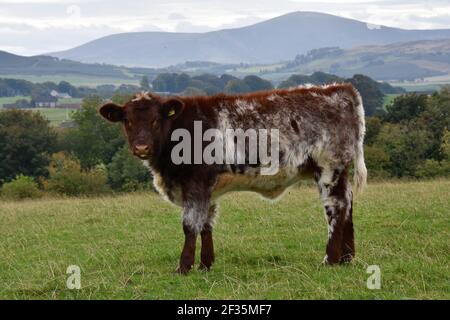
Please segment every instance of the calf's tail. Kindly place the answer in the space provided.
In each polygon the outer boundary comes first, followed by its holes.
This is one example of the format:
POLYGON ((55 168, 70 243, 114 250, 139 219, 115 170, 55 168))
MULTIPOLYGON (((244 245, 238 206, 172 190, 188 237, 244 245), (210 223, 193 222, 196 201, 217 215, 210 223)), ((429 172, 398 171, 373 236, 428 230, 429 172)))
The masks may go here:
POLYGON ((364 110, 363 106, 362 99, 359 93, 355 90, 357 94, 357 110, 359 123, 358 124, 359 129, 356 146, 354 162, 354 183, 355 193, 357 194, 362 192, 367 183, 367 171, 364 158, 364 147, 363 147, 365 131, 365 125, 364 110))

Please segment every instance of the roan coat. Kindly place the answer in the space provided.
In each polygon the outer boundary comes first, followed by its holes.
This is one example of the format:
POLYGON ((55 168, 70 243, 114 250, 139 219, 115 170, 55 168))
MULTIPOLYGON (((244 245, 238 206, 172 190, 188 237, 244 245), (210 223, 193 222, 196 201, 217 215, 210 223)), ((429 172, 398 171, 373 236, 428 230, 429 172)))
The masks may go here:
MULTIPOLYGON (((360 95, 350 84, 334 84, 325 86, 300 87, 288 90, 274 90, 233 96, 225 95, 186 97, 164 97, 148 92, 135 95, 133 99, 122 106, 111 103, 104 105, 100 110, 101 115, 110 121, 122 123, 132 152, 146 163, 153 174, 155 187, 167 200, 182 207, 182 217, 185 240, 177 272, 186 274, 194 264, 196 236, 200 233, 202 242, 200 268, 209 270, 214 260, 212 232, 217 211, 216 203, 219 197, 227 192, 247 190, 254 191, 268 198, 277 198, 289 187, 306 177, 313 177, 318 186, 328 222, 328 240, 324 264, 332 264, 351 261, 355 254, 352 215, 352 187, 349 181, 349 167, 354 163, 354 186, 358 191, 365 185, 367 173, 364 160, 363 141, 365 132, 364 111, 360 95), (177 129, 185 129, 193 136, 195 121, 201 121, 203 134, 209 128, 224 132, 228 129, 257 129, 278 130, 278 147, 279 169, 274 175, 262 175, 263 163, 259 159, 254 163, 175 164, 172 158, 172 149, 180 142, 172 140, 172 133, 177 129)), ((224 134, 222 141, 225 151, 237 143, 236 139, 230 139, 224 134)), ((205 149, 208 143, 204 141, 199 148, 192 146, 192 157, 205 149)), ((244 155, 247 160, 249 148, 245 148, 244 155)))

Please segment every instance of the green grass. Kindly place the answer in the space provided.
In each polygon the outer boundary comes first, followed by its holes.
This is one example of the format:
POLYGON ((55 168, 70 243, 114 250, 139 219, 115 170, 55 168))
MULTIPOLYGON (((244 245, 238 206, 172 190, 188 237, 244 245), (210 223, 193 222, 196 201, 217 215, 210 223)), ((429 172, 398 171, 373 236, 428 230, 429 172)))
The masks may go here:
POLYGON ((41 113, 43 116, 49 120, 51 125, 57 126, 58 125, 62 122, 68 120, 70 120, 72 114, 74 110, 69 109, 57 108, 30 108, 32 109, 27 109, 25 110, 30 110, 32 111, 41 113))
POLYGON ((387 105, 388 105, 393 102, 395 98, 399 96, 401 94, 386 94, 384 97, 383 104, 383 108, 385 109, 387 105))
POLYGON ((25 96, 14 96, 12 97, 0 97, 0 108, 5 104, 10 104, 14 103, 18 100, 21 99, 25 99, 29 101, 30 101, 31 97, 25 96))
MULTIPOLYGON (((20 109, 23 110, 28 110, 41 113, 45 118, 49 120, 51 125, 56 126, 60 124, 64 121, 69 120, 71 119, 71 115, 74 111, 73 109, 55 108, 30 108, 28 109, 20 109)), ((60 99, 63 100, 71 100, 71 102, 67 101, 63 103, 79 103, 75 100, 81 100, 79 99, 60 99)), ((2 110, 1 107, 0 110, 2 110)))
POLYGON ((354 218, 356 233, 357 257, 351 265, 328 267, 319 266, 323 257, 327 232, 316 188, 301 187, 290 190, 281 200, 275 203, 261 200, 257 195, 249 193, 236 193, 224 197, 221 202, 221 212, 215 232, 216 262, 209 274, 194 269, 187 277, 172 274, 177 264, 183 240, 178 209, 165 202, 155 194, 131 194, 89 199, 46 199, 18 202, 0 202, 0 298, 63 299, 95 299, 106 298, 129 299, 314 299, 450 299, 450 196, 450 181, 374 183, 355 201, 354 218), (66 270, 69 265, 81 266, 81 290, 66 290, 66 270), (377 265, 381 268, 382 290, 369 290, 366 286, 368 265, 377 265))

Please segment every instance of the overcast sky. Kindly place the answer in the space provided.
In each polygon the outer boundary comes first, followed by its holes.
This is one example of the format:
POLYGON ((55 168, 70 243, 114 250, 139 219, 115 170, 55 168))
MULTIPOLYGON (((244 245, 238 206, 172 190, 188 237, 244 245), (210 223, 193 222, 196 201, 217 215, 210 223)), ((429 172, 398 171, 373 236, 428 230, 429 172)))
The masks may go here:
POLYGON ((408 29, 427 29, 450 28, 450 0, 321 0, 317 1, 305 0, 142 0, 0 0, 0 49, 23 55, 31 55, 68 49, 105 35, 123 32, 142 31, 203 32, 225 28, 245 26, 293 11, 317 11, 360 20, 377 25, 383 25, 408 29))

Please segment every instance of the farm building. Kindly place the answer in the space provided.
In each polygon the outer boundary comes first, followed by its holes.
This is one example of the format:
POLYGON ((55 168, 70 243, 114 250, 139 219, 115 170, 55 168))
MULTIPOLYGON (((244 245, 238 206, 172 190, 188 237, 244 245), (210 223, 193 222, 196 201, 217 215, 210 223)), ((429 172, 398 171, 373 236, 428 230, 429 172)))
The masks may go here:
POLYGON ((55 108, 57 105, 57 101, 59 100, 55 97, 51 95, 40 95, 33 98, 33 101, 34 107, 41 108, 55 108))

